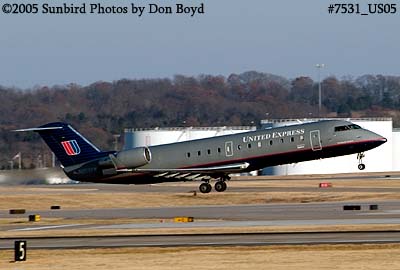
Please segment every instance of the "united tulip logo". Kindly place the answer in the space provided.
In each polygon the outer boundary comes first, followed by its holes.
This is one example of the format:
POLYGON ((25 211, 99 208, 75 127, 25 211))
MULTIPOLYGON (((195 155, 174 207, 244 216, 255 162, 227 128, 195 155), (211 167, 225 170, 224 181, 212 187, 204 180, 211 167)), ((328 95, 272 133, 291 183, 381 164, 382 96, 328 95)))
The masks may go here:
POLYGON ((65 141, 61 142, 62 145, 67 155, 72 156, 80 154, 81 150, 76 140, 71 140, 69 141, 65 141))

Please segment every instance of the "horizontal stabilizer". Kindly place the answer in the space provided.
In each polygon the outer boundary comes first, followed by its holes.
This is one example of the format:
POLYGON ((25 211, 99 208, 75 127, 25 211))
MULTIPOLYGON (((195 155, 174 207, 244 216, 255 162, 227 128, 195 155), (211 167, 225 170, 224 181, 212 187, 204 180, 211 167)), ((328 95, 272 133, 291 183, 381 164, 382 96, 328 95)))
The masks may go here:
POLYGON ((36 132, 48 130, 53 130, 60 129, 64 128, 61 126, 59 127, 54 127, 34 128, 23 129, 13 130, 15 132, 32 132, 30 131, 36 132))

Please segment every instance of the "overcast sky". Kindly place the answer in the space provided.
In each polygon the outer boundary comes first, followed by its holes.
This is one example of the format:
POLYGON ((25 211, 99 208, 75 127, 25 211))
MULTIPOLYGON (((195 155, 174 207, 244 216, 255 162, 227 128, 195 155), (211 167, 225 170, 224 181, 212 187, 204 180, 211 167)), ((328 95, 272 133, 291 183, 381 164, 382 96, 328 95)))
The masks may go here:
MULTIPOLYGON (((327 66, 322 72, 322 76, 334 75, 340 78, 346 75, 355 76, 367 74, 399 75, 400 15, 400 3, 396 15, 338 15, 328 14, 328 5, 336 1, 310 0, 205 0, 201 1, 177 0, 132 1, 122 0, 88 0, 80 1, 63 0, 67 3, 102 3, 106 5, 128 6, 132 3, 148 7, 148 3, 170 6, 180 3, 191 5, 204 4, 205 14, 189 15, 159 15, 145 13, 140 19, 135 15, 43 15, 15 15, 0 13, 0 85, 26 88, 37 86, 74 83, 85 85, 98 81, 110 81, 126 78, 132 79, 141 78, 171 77, 175 74, 194 75, 204 74, 225 75, 252 70, 280 75, 290 78, 301 76, 317 77, 316 63, 323 63, 327 66)), ((30 0, 37 3, 62 4, 61 0, 30 0)), ((359 1, 363 9, 368 9, 364 1, 359 1)))

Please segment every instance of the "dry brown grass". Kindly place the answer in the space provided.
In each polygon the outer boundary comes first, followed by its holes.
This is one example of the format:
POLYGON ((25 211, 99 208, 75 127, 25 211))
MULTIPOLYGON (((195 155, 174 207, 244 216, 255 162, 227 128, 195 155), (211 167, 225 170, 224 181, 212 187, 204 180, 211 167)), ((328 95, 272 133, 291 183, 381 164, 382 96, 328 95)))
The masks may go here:
POLYGON ((63 209, 91 209, 114 208, 156 207, 181 206, 212 205, 264 204, 265 203, 300 203, 323 202, 379 200, 396 200, 400 199, 400 193, 387 191, 383 193, 367 192, 326 192, 322 193, 318 192, 230 192, 219 194, 215 193, 194 195, 187 193, 89 193, 71 194, 65 193, 45 194, 30 194, 2 195, 0 201, 0 210, 5 210, 18 208, 22 208, 32 210, 49 210, 51 205, 61 205, 63 209))
POLYGON ((292 270, 304 269, 311 270, 336 269, 340 270, 359 269, 373 269, 396 270, 400 269, 400 244, 385 244, 383 245, 326 245, 302 246, 229 247, 166 248, 126 248, 104 249, 56 250, 28 250, 28 261, 19 263, 12 263, 13 255, 11 251, 0 251, 0 269, 19 269, 30 270, 51 269, 74 270, 93 269, 100 270, 104 269, 111 270, 138 269, 142 270, 149 269, 154 270, 163 269, 168 270, 207 269, 228 270, 235 269, 249 269, 253 270, 260 269, 292 270))
MULTIPOLYGON (((391 191, 391 188, 400 188, 400 181, 382 179, 376 180, 337 180, 330 181, 334 187, 322 190, 318 188, 318 184, 324 181, 317 180, 280 180, 262 181, 258 180, 240 181, 232 181, 228 184, 233 187, 264 187, 283 188, 280 192, 264 190, 260 192, 233 192, 202 194, 198 192, 196 196, 189 192, 185 193, 149 192, 142 193, 138 192, 108 192, 104 191, 98 192, 95 187, 91 188, 72 189, 67 187, 61 188, 9 187, 0 187, 0 210, 6 210, 14 208, 22 208, 34 210, 46 210, 52 205, 61 205, 63 209, 127 208, 138 207, 154 207, 177 206, 206 205, 262 204, 267 203, 289 203, 322 202, 377 200, 400 200, 400 193, 396 191, 391 191), (338 188, 351 188, 359 188, 360 192, 331 192, 338 188), (384 188, 383 192, 361 192, 362 188, 375 188, 384 188), (310 188, 310 192, 298 192, 289 188, 310 188)), ((178 183, 169 185, 180 185, 188 188, 188 191, 197 189, 198 183, 178 183)))

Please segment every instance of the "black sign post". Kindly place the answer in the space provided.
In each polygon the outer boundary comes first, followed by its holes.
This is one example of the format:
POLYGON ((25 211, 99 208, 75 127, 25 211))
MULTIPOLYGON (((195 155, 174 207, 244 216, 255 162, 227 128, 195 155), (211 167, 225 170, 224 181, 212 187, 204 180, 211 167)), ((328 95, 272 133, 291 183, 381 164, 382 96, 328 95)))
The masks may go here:
POLYGON ((15 241, 14 245, 15 257, 15 261, 26 261, 27 252, 27 242, 25 241, 15 241))

